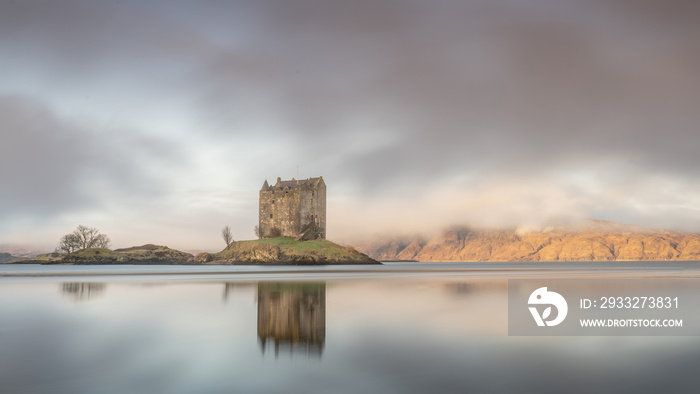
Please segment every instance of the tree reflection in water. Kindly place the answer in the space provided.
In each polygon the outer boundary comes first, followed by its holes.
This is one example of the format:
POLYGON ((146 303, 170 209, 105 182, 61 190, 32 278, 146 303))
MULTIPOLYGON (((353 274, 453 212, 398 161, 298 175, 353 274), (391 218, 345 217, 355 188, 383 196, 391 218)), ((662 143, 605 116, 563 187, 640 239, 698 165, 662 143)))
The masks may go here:
MULTIPOLYGON (((222 298, 223 302, 226 303, 229 301, 229 298, 233 298, 244 294, 246 297, 250 295, 255 296, 255 289, 257 286, 257 282, 228 282, 224 284, 224 290, 222 298)), ((252 300, 255 301, 255 299, 252 300)))
POLYGON ((259 282, 258 287, 258 338, 264 355, 270 343, 274 344, 275 357, 279 356, 280 350, 294 354, 302 353, 307 355, 321 357, 325 341, 325 308, 326 288, 325 283, 297 283, 275 282, 259 282))
POLYGON ((101 295, 104 291, 106 287, 106 283, 78 282, 69 282, 67 283, 62 283, 62 293, 71 298, 76 302, 85 301, 90 301, 91 298, 101 295))

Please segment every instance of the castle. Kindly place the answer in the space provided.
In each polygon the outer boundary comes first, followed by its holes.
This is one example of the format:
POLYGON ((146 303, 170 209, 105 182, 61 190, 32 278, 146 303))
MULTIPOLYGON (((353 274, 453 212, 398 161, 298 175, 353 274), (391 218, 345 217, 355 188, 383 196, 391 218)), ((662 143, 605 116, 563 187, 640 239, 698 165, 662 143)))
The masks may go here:
POLYGON ((271 186, 265 181, 260 191, 259 204, 259 216, 258 237, 263 238, 282 236, 293 237, 300 240, 319 239, 326 239, 326 186, 322 177, 299 180, 294 179, 283 181, 278 177, 275 185, 271 186))

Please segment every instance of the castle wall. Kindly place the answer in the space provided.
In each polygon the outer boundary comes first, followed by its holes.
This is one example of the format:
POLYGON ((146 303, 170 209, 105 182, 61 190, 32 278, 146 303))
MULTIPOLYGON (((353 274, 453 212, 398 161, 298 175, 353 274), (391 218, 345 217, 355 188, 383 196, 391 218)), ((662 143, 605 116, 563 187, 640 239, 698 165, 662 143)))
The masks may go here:
POLYGON ((272 213, 271 208, 271 200, 272 192, 270 191, 261 190, 259 194, 259 221, 258 228, 260 237, 265 237, 269 232, 271 228, 271 222, 269 219, 269 215, 272 213))
POLYGON ((259 228, 261 237, 269 237, 273 228, 279 228, 283 236, 296 237, 301 234, 312 221, 316 223, 320 238, 326 239, 326 187, 321 177, 317 184, 307 183, 300 183, 291 187, 281 188, 279 177, 277 186, 270 187, 265 184, 260 192, 259 207, 259 228))
POLYGON ((320 234, 319 234, 322 239, 326 239, 326 188, 325 183, 322 183, 318 189, 318 197, 316 200, 316 208, 319 219, 318 221, 320 234))
POLYGON ((306 189, 301 191, 301 201, 300 208, 301 228, 303 229, 311 223, 316 221, 317 215, 314 201, 315 197, 311 195, 315 195, 315 191, 306 189))
POLYGON ((300 222, 300 206, 301 194, 299 189, 293 189, 289 190, 282 190, 260 191, 260 217, 259 226, 262 236, 268 236, 273 228, 279 228, 282 232, 282 236, 294 237, 299 234, 300 222))
POLYGON ((308 187, 302 188, 301 199, 301 211, 300 215, 301 221, 301 229, 304 229, 313 220, 316 224, 320 232, 319 237, 325 239, 326 217, 326 189, 324 184, 322 184, 317 187, 308 187))

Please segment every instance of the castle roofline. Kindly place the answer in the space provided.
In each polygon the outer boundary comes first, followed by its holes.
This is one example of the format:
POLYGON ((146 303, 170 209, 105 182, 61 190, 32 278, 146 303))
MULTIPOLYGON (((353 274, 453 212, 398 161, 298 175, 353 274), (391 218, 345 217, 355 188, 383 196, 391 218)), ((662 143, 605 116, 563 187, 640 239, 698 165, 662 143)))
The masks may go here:
POLYGON ((324 179, 321 176, 317 177, 309 178, 302 180, 297 180, 293 178, 290 180, 282 180, 279 176, 275 185, 269 186, 265 189, 265 185, 267 182, 263 185, 263 190, 279 190, 286 189, 284 188, 295 189, 301 187, 305 185, 314 186, 318 186, 324 179))

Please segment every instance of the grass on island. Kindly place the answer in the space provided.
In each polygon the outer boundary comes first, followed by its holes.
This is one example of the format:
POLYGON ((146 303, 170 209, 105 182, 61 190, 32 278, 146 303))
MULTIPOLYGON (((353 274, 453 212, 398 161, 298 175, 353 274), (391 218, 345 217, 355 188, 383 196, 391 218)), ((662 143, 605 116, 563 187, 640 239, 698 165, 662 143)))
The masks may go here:
POLYGON ((308 264, 349 263, 353 262, 360 263, 373 263, 373 260, 350 247, 341 246, 326 240, 298 241, 290 237, 277 237, 233 242, 224 250, 216 254, 212 254, 214 260, 220 259, 225 260, 258 263, 262 262, 271 263, 280 262, 308 264))
POLYGON ((45 260, 48 262, 62 262, 84 264, 100 264, 127 263, 131 262, 135 263, 160 262, 170 263, 175 262, 189 262, 193 257, 191 254, 179 251, 163 246, 149 244, 141 246, 137 246, 129 248, 112 250, 104 248, 89 248, 75 251, 66 255, 48 254, 45 256, 41 256, 40 260, 45 260))
POLYGON ((92 257, 96 256, 109 257, 118 257, 119 255, 113 251, 109 249, 103 248, 88 248, 72 252, 71 254, 78 257, 92 257))
POLYGON ((267 238, 248 241, 244 241, 258 244, 275 245, 279 246, 282 249, 290 249, 296 252, 316 254, 320 253, 330 257, 341 258, 356 258, 358 253, 353 247, 344 247, 327 240, 320 240, 298 241, 290 237, 278 237, 276 238, 267 238))

